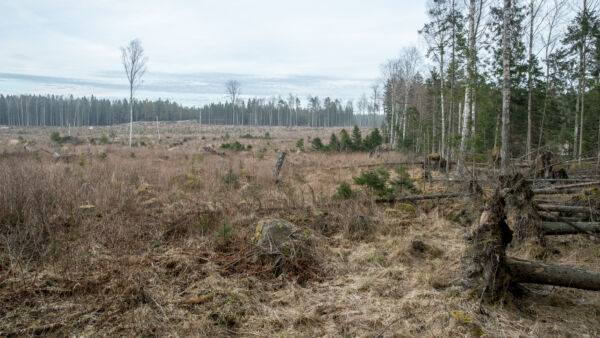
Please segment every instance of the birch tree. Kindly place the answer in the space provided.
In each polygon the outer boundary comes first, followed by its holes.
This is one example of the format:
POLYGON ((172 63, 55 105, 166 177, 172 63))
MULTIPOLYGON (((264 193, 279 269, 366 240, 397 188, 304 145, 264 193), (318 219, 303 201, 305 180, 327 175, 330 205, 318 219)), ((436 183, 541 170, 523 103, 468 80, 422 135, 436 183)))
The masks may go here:
POLYGON ((143 76, 146 70, 146 65, 147 59, 144 55, 144 50, 139 39, 136 39, 131 41, 129 45, 125 47, 121 47, 123 66, 129 83, 130 91, 130 99, 129 103, 130 119, 129 147, 132 147, 133 123, 133 114, 134 92, 137 87, 141 84, 143 76))
POLYGON ((466 154, 466 140, 468 133, 470 109, 471 109, 472 85, 474 81, 475 51, 475 26, 476 4, 476 0, 470 0, 469 5, 469 15, 468 13, 469 26, 467 56, 467 79, 465 87, 464 109, 462 118, 460 150, 457 163, 457 172, 459 176, 464 174, 464 165, 466 154))
POLYGON ((235 80, 230 80, 226 82, 226 91, 229 96, 231 100, 232 108, 232 118, 234 127, 237 123, 237 119, 236 117, 235 110, 236 105, 240 92, 240 87, 241 87, 239 82, 235 80))
POLYGON ((510 44, 511 28, 510 26, 511 0, 504 0, 503 19, 503 88, 502 92, 503 96, 502 111, 502 143, 500 155, 501 157, 501 173, 506 175, 510 161, 510 92, 510 44))
POLYGON ((418 70, 420 66, 421 58, 420 54, 416 47, 412 46, 403 49, 400 56, 399 61, 400 76, 404 84, 404 93, 402 123, 402 139, 405 140, 407 119, 408 105, 410 91, 414 83, 415 78, 418 73, 418 70))

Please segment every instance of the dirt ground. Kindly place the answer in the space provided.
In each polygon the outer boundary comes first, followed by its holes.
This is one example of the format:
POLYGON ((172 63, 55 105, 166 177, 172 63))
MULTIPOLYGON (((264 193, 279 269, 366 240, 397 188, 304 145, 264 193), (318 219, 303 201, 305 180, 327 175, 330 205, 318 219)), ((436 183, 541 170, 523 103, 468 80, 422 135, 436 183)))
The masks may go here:
MULTIPOLYGON (((461 213, 471 206, 466 198, 417 202, 414 208, 405 204, 376 204, 371 194, 352 184, 357 196, 340 202, 331 198, 342 181, 350 183, 369 164, 416 161, 417 156, 388 152, 375 159, 362 152, 328 154, 309 152, 309 138, 319 137, 326 142, 334 129, 303 129, 202 126, 190 122, 161 123, 159 142, 154 123, 136 123, 133 148, 127 146, 127 126, 71 128, 72 139, 59 145, 48 137, 53 130, 67 136, 67 128, 0 128, 0 336, 252 336, 405 337, 475 336, 548 337, 555 336, 600 337, 600 292, 524 284, 524 294, 511 296, 496 305, 480 304, 480 291, 462 288, 464 257, 471 225, 461 213), (296 267, 277 275, 269 264, 251 258, 257 222, 266 217, 287 219, 311 234, 317 261, 292 263, 296 267), (278 181, 273 178, 273 167, 281 151, 289 152, 278 181), (251 149, 237 152, 220 146, 237 140, 251 149), (203 146, 225 152, 224 157, 205 152, 203 146), (297 139, 303 138, 306 152, 296 149, 297 139)), ((509 252, 516 257, 600 270, 600 245, 589 235, 549 236, 544 249, 529 242, 509 252)), ((405 165, 416 185, 426 193, 462 192, 464 185, 425 181, 419 165, 405 165)))

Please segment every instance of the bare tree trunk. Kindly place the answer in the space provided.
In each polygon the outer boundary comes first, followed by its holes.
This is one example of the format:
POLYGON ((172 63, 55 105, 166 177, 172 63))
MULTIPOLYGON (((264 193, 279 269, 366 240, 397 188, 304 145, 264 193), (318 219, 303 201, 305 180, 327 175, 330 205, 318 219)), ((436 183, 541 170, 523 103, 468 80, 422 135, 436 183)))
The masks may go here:
POLYGON ((511 0, 504 0, 503 27, 503 96, 502 119, 502 133, 501 162, 501 170, 502 174, 506 174, 510 163, 510 89, 510 39, 511 31, 510 22, 511 0))
POLYGON ((159 143, 160 142, 160 138, 161 140, 160 135, 159 127, 158 114, 156 117, 156 126, 158 138, 159 143))
POLYGON ((579 121, 580 97, 580 85, 578 84, 576 96, 576 103, 574 119, 574 124, 573 145, 573 158, 577 158, 578 142, 579 131, 578 127, 579 121))
MULTIPOLYGON (((583 148, 583 114, 585 110, 585 82, 586 64, 587 42, 587 34, 582 34, 581 39, 581 47, 582 49, 580 58, 579 71, 579 87, 581 98, 578 102, 582 105, 580 110, 579 108, 581 123, 579 123, 579 146, 578 159, 577 163, 581 168, 581 155, 583 148)), ((587 0, 583 0, 583 12, 586 13, 587 11, 587 0)))
POLYGON ((402 121, 402 138, 403 142, 405 140, 406 132, 406 127, 407 113, 408 105, 409 91, 409 87, 408 78, 406 83, 405 86, 404 105, 402 121))
POLYGON ((130 108, 130 125, 129 142, 129 146, 131 149, 132 145, 132 140, 133 120, 133 83, 131 83, 130 86, 130 100, 129 104, 130 108))
POLYGON ((396 134, 396 123, 395 102, 395 90, 393 81, 395 81, 396 80, 392 78, 391 83, 391 111, 392 109, 391 115, 390 128, 390 146, 392 150, 395 149, 396 134))
MULTIPOLYGON (((550 83, 549 74, 549 63, 546 66, 545 79, 546 77, 546 94, 545 94, 540 125, 538 143, 537 148, 540 149, 542 140, 544 125, 545 118, 547 109, 548 100, 550 83)), ((548 60, 549 54, 549 43, 546 47, 545 56, 546 60, 548 60)), ((548 41, 550 40, 551 34, 551 30, 548 36, 548 41)))
POLYGON ((533 29, 535 16, 534 9, 534 0, 530 0, 530 18, 528 56, 529 61, 528 62, 528 115, 527 130, 526 153, 526 159, 528 162, 531 161, 531 157, 532 135, 532 110, 533 88, 533 81, 532 77, 533 67, 532 60, 533 62, 533 29))
POLYGON ((470 131, 471 135, 476 135, 476 104, 477 100, 476 96, 477 88, 476 84, 472 86, 471 103, 471 115, 470 119, 471 125, 470 131))
POLYGON ((467 75, 468 79, 465 86, 465 100, 463 109, 461 138, 459 154, 457 161, 457 171, 458 175, 462 175, 464 172, 464 168, 466 156, 466 141, 468 134, 468 124, 470 117, 472 87, 474 80, 473 76, 475 57, 475 4, 475 0, 470 0, 469 11, 469 42, 467 68, 467 75))
MULTIPOLYGON (((441 73, 440 97, 441 103, 440 101, 441 114, 440 119, 441 117, 441 139, 440 152, 442 157, 446 157, 445 152, 445 122, 444 99, 444 54, 443 49, 440 54, 440 75, 441 73)), ((435 125, 434 128, 435 130, 435 125)))
POLYGON ((578 161, 578 166, 581 166, 582 152, 584 118, 585 102, 585 68, 586 57, 585 55, 586 51, 586 47, 584 43, 583 50, 583 66, 581 84, 582 82, 581 89, 581 94, 580 105, 581 103, 580 114, 579 142, 578 161))

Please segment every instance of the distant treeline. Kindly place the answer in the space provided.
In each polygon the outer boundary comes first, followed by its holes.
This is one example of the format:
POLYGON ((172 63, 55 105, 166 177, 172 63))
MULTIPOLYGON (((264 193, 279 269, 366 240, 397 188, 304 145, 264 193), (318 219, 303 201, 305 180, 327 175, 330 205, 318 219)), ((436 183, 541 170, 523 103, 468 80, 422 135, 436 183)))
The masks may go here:
POLYGON ((286 101, 282 98, 261 99, 255 98, 249 99, 245 102, 241 100, 236 105, 234 110, 230 102, 222 103, 214 103, 204 106, 202 113, 202 122, 212 124, 224 124, 278 126, 305 126, 320 127, 362 125, 371 125, 375 126, 382 121, 382 117, 377 120, 375 115, 355 115, 352 100, 343 104, 340 100, 327 98, 322 100, 317 97, 309 97, 307 106, 303 107, 298 97, 290 96, 286 101))
MULTIPOLYGON (((319 127, 361 125, 359 126, 379 126, 383 117, 376 115, 355 115, 352 100, 344 104, 340 101, 326 98, 321 101, 318 97, 309 97, 308 107, 302 107, 299 99, 295 96, 293 100, 273 99, 257 99, 239 100, 234 108, 231 103, 214 103, 200 108, 183 106, 168 100, 135 100, 133 109, 134 121, 152 121, 201 120, 203 124, 237 125, 288 126, 308 126, 319 127)), ((78 98, 72 96, 38 95, 0 95, 0 125, 29 126, 84 126, 120 124, 129 122, 128 99, 117 100, 100 99, 93 96, 78 98)))
MULTIPOLYGON (((6 125, 29 126, 58 126, 109 125, 129 122, 129 112, 128 99, 118 100, 99 99, 94 96, 79 98, 49 95, 45 96, 23 95, 0 95, 0 124, 6 125)), ((196 108, 187 108, 173 102, 160 100, 154 101, 145 100, 141 101, 136 100, 134 106, 134 120, 138 121, 142 120, 146 121, 159 119, 165 121, 193 119, 198 117, 200 109, 196 108)))

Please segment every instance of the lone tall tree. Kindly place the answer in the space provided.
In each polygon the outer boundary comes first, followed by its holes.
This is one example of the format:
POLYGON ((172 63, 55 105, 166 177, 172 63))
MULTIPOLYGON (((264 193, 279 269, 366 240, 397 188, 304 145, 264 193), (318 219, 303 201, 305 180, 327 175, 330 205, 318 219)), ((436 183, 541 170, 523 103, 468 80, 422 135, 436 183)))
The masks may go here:
POLYGON ((510 80, 510 41, 511 31, 510 22, 511 0, 504 0, 503 23, 503 93, 502 116, 502 142, 500 156, 501 154, 501 173, 506 175, 510 159, 510 97, 511 93, 510 80))
POLYGON ((147 59, 144 55, 144 51, 141 45, 139 38, 131 41, 129 45, 125 47, 121 47, 123 65, 125 70, 130 87, 130 99, 129 103, 130 109, 130 124, 129 147, 132 146, 133 114, 133 97, 134 91, 139 85, 146 70, 146 63, 147 59))
POLYGON ((226 88, 227 94, 231 97, 232 109, 232 113, 233 123, 235 126, 237 121, 236 119, 235 112, 235 108, 236 102, 240 93, 240 84, 238 81, 234 80, 230 80, 226 82, 226 88))

